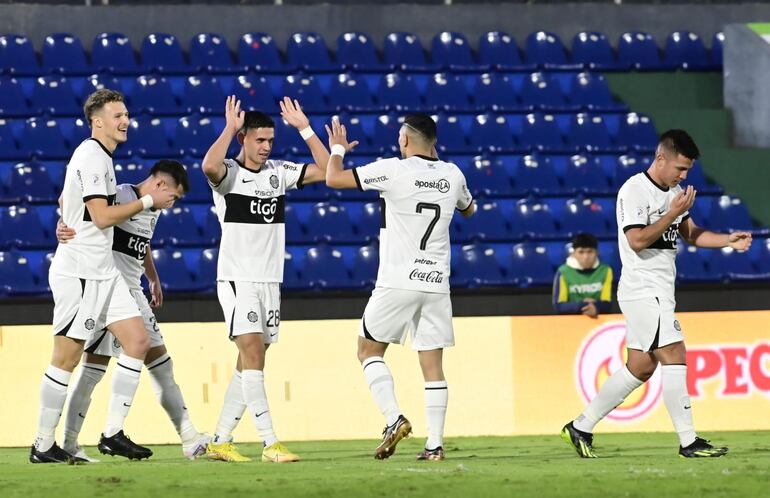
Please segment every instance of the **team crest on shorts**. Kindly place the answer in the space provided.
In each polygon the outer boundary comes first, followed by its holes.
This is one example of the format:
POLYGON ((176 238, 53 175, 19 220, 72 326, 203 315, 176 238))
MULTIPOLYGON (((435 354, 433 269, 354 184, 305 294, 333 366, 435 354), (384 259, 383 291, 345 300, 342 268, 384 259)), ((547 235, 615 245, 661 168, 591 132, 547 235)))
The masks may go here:
POLYGON ((251 311, 247 314, 247 320, 248 318, 249 322, 253 323, 257 322, 258 318, 257 312, 251 311))
POLYGON ((683 330, 681 328, 681 326, 678 320, 674 320, 674 326, 675 330, 679 331, 683 330))
POLYGON ((271 175, 270 180, 270 186, 271 184, 272 188, 277 189, 279 186, 279 181, 277 176, 275 175, 271 175))
POLYGON ((117 338, 113 338, 113 347, 116 349, 120 349, 123 347, 117 338))
POLYGON ((90 318, 85 321, 84 325, 87 330, 93 330, 95 326, 95 321, 92 319, 90 318))

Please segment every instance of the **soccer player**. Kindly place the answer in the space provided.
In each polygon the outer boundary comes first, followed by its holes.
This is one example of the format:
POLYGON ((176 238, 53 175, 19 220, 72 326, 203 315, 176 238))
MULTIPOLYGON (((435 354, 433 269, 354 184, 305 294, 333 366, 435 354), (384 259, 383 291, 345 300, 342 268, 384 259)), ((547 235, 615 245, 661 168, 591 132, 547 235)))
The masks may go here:
MULTIPOLYGON (((182 442, 183 454, 191 460, 204 453, 210 437, 197 431, 191 421, 180 389, 174 380, 173 363, 167 351, 153 311, 161 307, 163 300, 160 278, 153 263, 150 243, 160 214, 158 210, 145 211, 114 227, 113 254, 116 266, 125 280, 142 316, 145 328, 150 338, 150 348, 144 360, 157 397, 171 420, 182 442), (144 273, 147 277, 152 298, 150 303, 144 295, 141 284, 141 278, 144 273)), ((88 456, 78 443, 78 436, 91 402, 91 396, 95 387, 104 375, 111 357, 119 357, 122 347, 109 331, 105 330, 95 335, 85 348, 86 352, 81 375, 76 383, 67 408, 63 449, 74 456, 92 462, 98 461, 88 456)), ((152 167, 148 177, 138 185, 122 184, 117 186, 116 204, 120 205, 129 203, 154 190, 168 188, 175 192, 177 201, 189 190, 189 182, 185 168, 181 163, 171 160, 160 160, 152 167)), ((76 231, 60 222, 57 227, 57 238, 60 243, 65 243, 76 235, 76 231)))
POLYGON ((106 327, 119 340, 123 347, 113 379, 106 427, 98 444, 112 453, 130 458, 146 458, 153 454, 150 450, 130 441, 123 432, 123 425, 136 391, 143 362, 150 344, 139 310, 116 266, 112 255, 113 227, 151 208, 165 208, 173 204, 176 193, 167 188, 157 189, 127 204, 115 205, 116 185, 111 155, 118 145, 126 141, 129 120, 122 94, 105 88, 90 94, 84 105, 85 118, 92 130, 92 136, 77 147, 66 169, 65 181, 60 200, 63 222, 76 230, 77 236, 66 244, 58 245, 49 273, 49 283, 55 303, 53 324, 54 344, 52 359, 41 382, 38 433, 29 458, 32 463, 60 463, 69 461, 72 457, 55 443, 55 433, 66 399, 69 380, 83 353, 84 344, 106 327))
POLYGON ((236 369, 226 392, 223 409, 212 441, 208 447, 209 458, 230 461, 249 461, 231 443, 231 434, 247 406, 263 442, 262 461, 281 462, 299 461, 299 457, 288 450, 277 438, 273 426, 264 385, 265 356, 267 348, 278 341, 280 318, 280 284, 283 278, 285 247, 284 207, 286 191, 324 180, 329 154, 321 140, 316 136, 298 102, 285 97, 280 104, 281 116, 302 135, 316 164, 298 164, 282 160, 270 159, 275 136, 273 119, 260 111, 240 111, 240 102, 233 95, 226 100, 225 127, 204 158, 202 168, 211 185, 216 211, 222 228, 217 271, 217 290, 230 338, 239 350, 236 369), (225 159, 232 138, 236 138, 242 148, 236 158, 225 159))
POLYGON ((752 243, 752 234, 745 232, 719 234, 704 229, 695 224, 689 213, 697 194, 691 185, 684 189, 679 184, 684 181, 700 153, 693 139, 684 130, 669 130, 661 135, 653 163, 645 172, 635 175, 625 182, 618 194, 616 210, 622 269, 618 292, 618 302, 626 320, 627 364, 604 383, 597 395, 575 420, 566 424, 561 433, 562 438, 584 458, 596 458, 592 445, 594 426, 652 376, 660 362, 662 371, 662 397, 680 441, 679 455, 683 457, 718 457, 727 453, 727 447, 714 447, 706 440, 698 436, 694 428, 691 405, 686 382, 686 352, 682 328, 675 316, 675 261, 678 235, 696 247, 713 248, 731 247, 739 251, 746 251, 752 243))
POLYGON ((344 126, 335 118, 330 129, 326 126, 332 153, 326 171, 326 184, 335 189, 354 188, 379 191, 383 209, 380 236, 380 261, 377 282, 362 317, 358 341, 358 357, 373 398, 386 420, 382 440, 374 452, 375 459, 385 459, 393 454, 399 441, 411 432, 411 425, 399 408, 395 395, 393 378, 383 357, 390 342, 403 344, 410 329, 413 348, 417 351, 425 382, 425 405, 429 437, 417 460, 444 460, 443 432, 448 399, 448 389, 442 366, 443 349, 454 345, 449 281, 450 271, 450 250, 449 227, 455 208, 468 218, 476 207, 458 166, 435 158, 436 124, 429 115, 413 114, 406 117, 399 133, 398 141, 402 157, 380 160, 364 166, 347 170, 343 169, 343 156, 355 145, 348 143, 344 126))
POLYGON ((579 233, 572 239, 572 247, 573 251, 564 264, 559 267, 554 278, 553 291, 553 304, 556 311, 561 314, 582 314, 592 318, 598 317, 599 313, 606 313, 610 311, 613 274, 612 268, 608 265, 599 261, 597 240, 592 234, 584 233, 579 233))

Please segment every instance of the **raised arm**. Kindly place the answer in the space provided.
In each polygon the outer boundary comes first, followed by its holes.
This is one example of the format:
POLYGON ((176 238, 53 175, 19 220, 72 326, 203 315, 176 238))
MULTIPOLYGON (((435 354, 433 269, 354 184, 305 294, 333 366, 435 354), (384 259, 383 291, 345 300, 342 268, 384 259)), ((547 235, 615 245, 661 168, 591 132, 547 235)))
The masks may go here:
POLYGON ((322 141, 312 129, 309 120, 301 109, 299 102, 288 97, 284 97, 283 101, 279 102, 282 117, 292 126, 297 129, 306 143, 315 162, 308 165, 302 180, 302 184, 307 184, 320 182, 325 180, 325 175, 326 169, 329 159, 329 153, 322 141))
POLYGON ((680 225, 679 231, 683 239, 692 245, 703 248, 716 248, 731 247, 739 251, 743 251, 748 250, 752 242, 752 233, 740 231, 727 234, 713 232, 696 225, 692 218, 689 218, 680 225))
POLYGON ((235 96, 229 96, 226 100, 225 114, 226 122, 223 130, 215 142, 211 145, 204 158, 202 165, 202 170, 212 184, 216 185, 220 183, 226 174, 226 167, 224 163, 228 150, 233 139, 242 127, 244 122, 245 112, 240 110, 240 101, 236 100, 235 96))
POLYGON ((358 144, 357 140, 349 144, 347 140, 345 127, 339 121, 336 117, 332 119, 332 126, 324 125, 329 137, 329 142, 331 153, 325 173, 326 186, 337 189, 346 189, 361 188, 353 170, 344 170, 343 161, 345 153, 353 149, 358 144))
POLYGON ((632 250, 638 252, 647 248, 662 236, 676 220, 681 215, 688 211, 693 205, 696 193, 692 186, 688 186, 687 189, 679 193, 672 201, 669 211, 653 224, 642 227, 632 225, 624 228, 625 235, 632 250))

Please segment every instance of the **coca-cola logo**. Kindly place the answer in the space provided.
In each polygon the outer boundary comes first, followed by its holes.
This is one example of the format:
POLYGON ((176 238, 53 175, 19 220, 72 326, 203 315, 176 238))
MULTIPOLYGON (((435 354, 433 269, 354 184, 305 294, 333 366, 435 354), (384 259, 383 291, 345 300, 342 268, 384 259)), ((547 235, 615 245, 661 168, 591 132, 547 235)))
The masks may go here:
POLYGON ((443 283, 444 279, 444 272, 436 270, 428 271, 422 271, 418 269, 413 269, 409 275, 409 279, 415 281, 420 281, 428 283, 443 283))
POLYGON ((250 213, 261 215, 266 223, 272 223, 275 218, 275 213, 276 215, 278 205, 277 198, 273 198, 269 199, 260 199, 252 200, 250 204, 250 213))

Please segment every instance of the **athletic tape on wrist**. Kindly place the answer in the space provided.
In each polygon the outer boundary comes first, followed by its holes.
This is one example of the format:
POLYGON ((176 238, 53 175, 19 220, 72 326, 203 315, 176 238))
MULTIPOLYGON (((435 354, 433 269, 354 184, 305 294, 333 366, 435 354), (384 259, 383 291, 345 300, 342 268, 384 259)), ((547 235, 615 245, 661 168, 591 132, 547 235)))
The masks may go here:
POLYGON ((313 129, 309 126, 305 128, 301 130, 300 129, 300 134, 303 139, 306 140, 310 139, 315 133, 313 129))
POLYGON ((346 150, 344 146, 340 144, 334 144, 331 148, 331 155, 337 155, 341 157, 343 159, 346 153, 346 150))
POLYGON ((154 203, 153 199, 151 195, 147 194, 147 195, 142 196, 140 200, 141 200, 143 207, 144 211, 153 207, 154 203))

